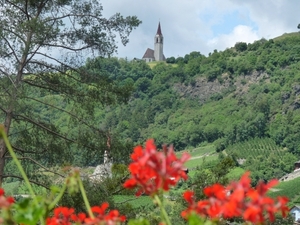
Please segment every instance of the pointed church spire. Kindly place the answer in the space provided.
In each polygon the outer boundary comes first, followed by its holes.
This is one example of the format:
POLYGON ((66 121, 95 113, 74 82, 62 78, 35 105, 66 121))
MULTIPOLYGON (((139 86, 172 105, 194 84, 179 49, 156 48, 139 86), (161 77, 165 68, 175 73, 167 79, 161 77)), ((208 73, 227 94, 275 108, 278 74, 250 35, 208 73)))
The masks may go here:
POLYGON ((160 23, 160 21, 158 27, 157 31, 157 35, 162 35, 160 23))

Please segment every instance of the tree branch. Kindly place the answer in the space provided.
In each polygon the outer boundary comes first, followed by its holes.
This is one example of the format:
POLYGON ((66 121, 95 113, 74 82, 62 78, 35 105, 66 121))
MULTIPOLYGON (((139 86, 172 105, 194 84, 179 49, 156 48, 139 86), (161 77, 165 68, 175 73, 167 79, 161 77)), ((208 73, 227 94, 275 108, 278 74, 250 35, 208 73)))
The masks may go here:
MULTIPOLYGON (((35 64, 42 65, 40 66, 45 66, 46 68, 54 70, 61 73, 70 78, 79 83, 85 83, 71 75, 57 68, 52 65, 48 65, 45 63, 38 61, 32 61, 29 63, 35 64)), ((82 74, 82 72, 80 70, 62 62, 45 54, 40 52, 37 53, 37 55, 41 55, 47 58, 55 61, 61 65, 68 68, 73 71, 79 73, 77 74, 82 74)), ((93 87, 98 88, 98 86, 92 83, 90 83, 89 86, 93 87)))
POLYGON ((43 21, 46 22, 55 21, 57 20, 64 19, 68 17, 70 18, 71 17, 80 17, 78 18, 88 17, 96 19, 99 19, 97 20, 102 19, 102 20, 104 19, 98 16, 93 15, 95 14, 76 14, 70 13, 68 14, 62 15, 62 16, 49 19, 43 21))
POLYGON ((0 105, 0 110, 4 112, 2 113, 7 113, 5 109, 1 106, 0 105))
POLYGON ((25 150, 19 147, 13 146, 12 147, 12 148, 19 152, 24 153, 40 154, 42 154, 47 151, 49 150, 46 149, 40 152, 32 151, 25 150))
POLYGON ((6 42, 6 43, 9 48, 10 50, 11 48, 12 54, 13 54, 15 58, 17 63, 21 63, 20 62, 16 54, 14 49, 11 45, 9 41, 4 37, 1 38, 6 42))
POLYGON ((55 132, 52 130, 37 122, 26 116, 19 114, 14 114, 14 117, 20 117, 33 124, 49 132, 50 133, 63 139, 73 143, 77 143, 77 141, 70 139, 56 132, 55 132))
MULTIPOLYGON (((23 80, 23 82, 29 85, 43 89, 50 91, 57 92, 59 91, 64 94, 70 94, 66 92, 62 92, 61 90, 54 89, 50 86, 52 85, 50 83, 49 86, 45 86, 37 84, 30 82, 27 80, 23 80)), ((74 97, 72 97, 76 94, 73 94, 73 96, 68 96, 68 98, 74 101, 75 101, 74 97)), ((75 96, 79 96, 81 95, 77 95, 75 96)))
MULTIPOLYGON (((33 180, 30 180, 29 178, 29 182, 45 188, 48 190, 50 190, 50 188, 46 186, 45 185, 33 180)), ((23 180, 24 179, 20 176, 8 174, 9 175, 2 175, 2 178, 7 178, 11 177, 21 179, 19 180, 23 180)))
MULTIPOLYGON (((5 94, 6 92, 7 96, 11 96, 12 95, 11 92, 10 94, 8 89, 6 85, 5 88, 1 82, 1 87, 4 91, 5 89, 5 94)), ((13 82, 11 79, 10 78, 10 82, 13 82)), ((1 96, 6 96, 4 94, 1 96)), ((13 83, 11 84, 15 85, 13 83)), ((1 73, 1 68, 0 71, 1 73)))
POLYGON ((26 41, 25 39, 24 41, 24 38, 18 34, 11 30, 4 28, 6 27, 1 27, 3 30, 9 32, 7 33, 11 33, 17 37, 21 40, 22 40, 22 41, 25 45, 26 41))
MULTIPOLYGON (((82 81, 68 74, 61 70, 60 70, 56 67, 55 67, 51 64, 41 63, 43 62, 38 61, 34 60, 36 61, 32 61, 29 63, 39 64, 37 65, 45 66, 47 68, 54 70, 63 74, 73 79, 78 82, 82 83, 82 81)), ((63 62, 44 53, 38 52, 37 51, 36 55, 40 55, 45 57, 56 62, 62 66, 66 67, 73 71, 80 73, 79 70, 74 67, 73 67, 70 65, 66 64, 63 62)))
POLYGON ((26 15, 28 22, 30 19, 30 15, 28 13, 28 9, 27 11, 28 5, 28 0, 25 0, 25 15, 26 15))
POLYGON ((93 46, 91 45, 87 45, 80 48, 72 48, 65 45, 60 45, 48 44, 44 43, 43 46, 53 47, 57 48, 61 48, 76 52, 77 51, 81 51, 89 48, 93 46))
MULTIPOLYGON (((27 14, 26 11, 23 10, 23 9, 12 2, 8 0, 5 1, 7 2, 11 5, 12 5, 18 9, 25 14, 27 14)), ((27 1, 26 0, 26 2, 27 2, 27 1)))
MULTIPOLYGON (((77 122, 80 122, 87 126, 88 127, 98 132, 100 132, 100 130, 96 128, 89 124, 81 118, 80 118, 76 115, 70 112, 56 106, 39 100, 34 98, 28 97, 24 97, 31 100, 33 100, 40 103, 51 107, 61 111, 68 114, 69 115, 73 117, 79 121, 77 122)), ((105 134, 104 131, 103 134, 105 134)))
MULTIPOLYGON (((28 117, 20 114, 14 114, 14 117, 20 117, 33 124, 41 128, 50 133, 67 141, 74 143, 79 143, 75 140, 71 139, 56 132, 35 121, 28 117)), ((83 145, 83 147, 85 147, 89 149, 95 150, 99 150, 98 149, 90 147, 86 145, 83 145)))
MULTIPOLYGON (((65 176, 61 174, 51 170, 46 167, 45 167, 39 163, 35 160, 29 157, 18 157, 19 160, 29 160, 33 162, 39 166, 40 167, 46 170, 47 171, 60 176, 64 178, 65 178, 65 176)), ((12 158, 11 156, 7 156, 6 158, 12 158)))

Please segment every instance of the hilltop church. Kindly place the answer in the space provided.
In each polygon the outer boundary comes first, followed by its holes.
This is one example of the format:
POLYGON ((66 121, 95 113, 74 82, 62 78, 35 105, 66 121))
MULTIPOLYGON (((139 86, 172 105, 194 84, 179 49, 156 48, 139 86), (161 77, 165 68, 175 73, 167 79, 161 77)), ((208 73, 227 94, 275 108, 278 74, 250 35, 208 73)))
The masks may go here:
POLYGON ((159 21, 157 32, 154 38, 154 50, 149 48, 148 47, 142 59, 146 61, 146 62, 159 61, 165 61, 165 57, 163 53, 163 36, 161 30, 160 22, 159 21))

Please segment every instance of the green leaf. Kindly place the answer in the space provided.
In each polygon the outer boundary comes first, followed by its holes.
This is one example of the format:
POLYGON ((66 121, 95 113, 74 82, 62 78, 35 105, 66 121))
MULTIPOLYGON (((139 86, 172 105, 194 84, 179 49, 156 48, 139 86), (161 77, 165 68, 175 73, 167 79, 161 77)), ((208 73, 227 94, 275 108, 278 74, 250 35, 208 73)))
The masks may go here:
POLYGON ((188 217, 188 225, 212 225, 216 224, 211 221, 209 220, 204 221, 206 220, 202 218, 197 215, 197 214, 194 213, 192 214, 188 217))
POLYGON ((18 223, 16 224, 36 225, 38 222, 40 217, 41 217, 45 214, 46 210, 46 208, 41 202, 42 200, 40 199, 38 206, 32 199, 26 198, 15 204, 14 205, 15 213, 13 216, 14 220, 18 223))
POLYGON ((128 224, 129 225, 150 225, 149 221, 143 218, 138 218, 140 219, 131 219, 128 224))
POLYGON ((52 193, 60 193, 61 187, 55 186, 51 186, 50 189, 52 193))

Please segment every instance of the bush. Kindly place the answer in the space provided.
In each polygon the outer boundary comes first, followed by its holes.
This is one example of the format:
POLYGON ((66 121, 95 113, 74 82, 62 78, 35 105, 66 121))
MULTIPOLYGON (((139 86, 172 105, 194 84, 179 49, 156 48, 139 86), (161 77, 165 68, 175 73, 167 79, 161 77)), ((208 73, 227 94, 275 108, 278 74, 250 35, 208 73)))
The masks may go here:
POLYGON ((235 49, 240 52, 246 51, 247 49, 247 43, 243 42, 237 42, 235 45, 235 49))

